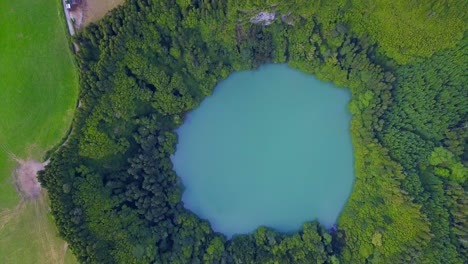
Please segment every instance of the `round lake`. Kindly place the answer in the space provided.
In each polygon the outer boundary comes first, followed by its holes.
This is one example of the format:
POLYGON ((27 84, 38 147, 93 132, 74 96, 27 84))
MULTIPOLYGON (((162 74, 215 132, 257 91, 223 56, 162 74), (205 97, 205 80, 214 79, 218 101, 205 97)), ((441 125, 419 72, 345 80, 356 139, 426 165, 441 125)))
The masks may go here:
POLYGON ((202 218, 209 220, 213 229, 228 236, 253 232, 258 226, 268 226, 284 232, 298 231, 304 222, 316 219, 328 228, 335 223, 351 192, 354 178, 353 169, 353 153, 349 128, 351 115, 346 108, 351 96, 348 89, 336 87, 285 65, 265 65, 254 71, 237 72, 218 84, 212 96, 207 97, 198 108, 187 115, 184 124, 176 131, 179 138, 176 152, 171 158, 176 172, 185 186, 183 201, 186 207, 202 218))

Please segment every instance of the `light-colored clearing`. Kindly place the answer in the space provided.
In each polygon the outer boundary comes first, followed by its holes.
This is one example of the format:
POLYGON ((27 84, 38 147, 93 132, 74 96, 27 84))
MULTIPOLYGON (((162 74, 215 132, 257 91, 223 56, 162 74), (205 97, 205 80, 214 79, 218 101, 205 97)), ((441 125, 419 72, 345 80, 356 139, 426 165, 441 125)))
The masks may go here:
POLYGON ((15 183, 18 190, 23 199, 31 200, 35 200, 40 196, 41 192, 41 186, 37 178, 37 173, 45 168, 48 162, 41 163, 35 160, 29 159, 31 160, 24 160, 16 159, 19 165, 15 172, 15 183))
POLYGON ((83 25, 85 26, 91 23, 96 22, 106 15, 109 11, 116 7, 124 2, 124 0, 84 0, 83 2, 84 14, 83 25))

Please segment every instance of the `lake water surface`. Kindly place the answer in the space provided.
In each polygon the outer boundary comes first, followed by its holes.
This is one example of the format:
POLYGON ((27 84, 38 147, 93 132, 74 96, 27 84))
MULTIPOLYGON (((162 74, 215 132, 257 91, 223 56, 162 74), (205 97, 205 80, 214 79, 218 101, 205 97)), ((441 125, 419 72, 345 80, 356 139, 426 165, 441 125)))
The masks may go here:
POLYGON ((348 89, 336 87, 332 84, 320 81, 314 77, 284 65, 266 65, 257 70, 234 73, 216 87, 212 96, 206 98, 197 109, 188 114, 183 125, 176 131, 179 137, 176 153, 171 158, 176 172, 180 176, 185 187, 183 198, 184 205, 202 218, 209 220, 213 229, 228 236, 253 232, 258 226, 268 226, 284 232, 298 231, 304 222, 316 219, 328 228, 335 223, 350 194, 354 178, 353 169, 353 154, 350 133, 351 114, 346 108, 351 96, 348 89))

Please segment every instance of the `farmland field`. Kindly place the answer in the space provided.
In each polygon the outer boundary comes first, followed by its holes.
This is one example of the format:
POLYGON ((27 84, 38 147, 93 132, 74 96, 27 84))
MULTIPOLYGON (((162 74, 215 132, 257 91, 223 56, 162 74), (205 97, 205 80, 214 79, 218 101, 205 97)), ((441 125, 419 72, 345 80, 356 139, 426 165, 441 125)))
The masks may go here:
POLYGON ((13 158, 43 160, 45 152, 59 143, 68 130, 76 103, 78 78, 66 35, 67 34, 60 1, 39 0, 35 1, 19 0, 15 1, 0 1, 0 9, 3 13, 0 17, 0 95, 0 263, 55 263, 64 261, 65 243, 57 237, 56 230, 48 213, 47 199, 41 199, 23 202, 13 186, 13 170, 16 165, 13 158))

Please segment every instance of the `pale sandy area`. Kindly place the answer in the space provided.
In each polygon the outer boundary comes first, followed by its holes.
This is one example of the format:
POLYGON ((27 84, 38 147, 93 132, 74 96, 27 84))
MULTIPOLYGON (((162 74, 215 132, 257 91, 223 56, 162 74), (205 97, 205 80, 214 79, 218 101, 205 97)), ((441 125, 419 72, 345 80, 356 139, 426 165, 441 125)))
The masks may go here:
POLYGON ((111 10, 124 2, 124 0, 84 0, 83 3, 83 10, 84 8, 83 17, 83 25, 85 26, 89 24, 89 23, 96 22, 103 17, 111 10))
MULTIPOLYGON (((81 3, 73 6, 72 10, 65 10, 67 17, 67 21, 69 25, 78 30, 87 25, 91 23, 99 21, 102 18, 111 10, 124 2, 126 0, 81 0, 81 3), (73 18, 74 22, 69 21, 73 18)), ((70 34, 74 35, 74 30, 70 30, 70 34)), ((63 5, 65 5, 65 0, 63 0, 63 5)))
POLYGON ((23 199, 33 200, 39 198, 41 191, 41 186, 37 179, 37 175, 39 171, 43 170, 47 164, 47 162, 41 163, 35 160, 29 159, 31 160, 21 160, 17 159, 18 166, 15 172, 15 182, 17 189, 21 195, 23 199))

